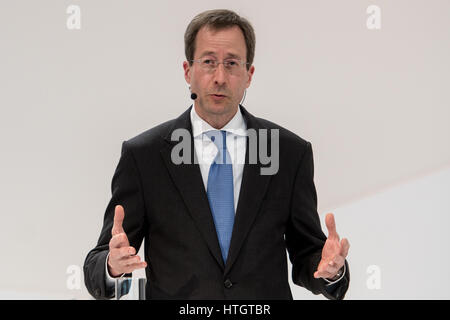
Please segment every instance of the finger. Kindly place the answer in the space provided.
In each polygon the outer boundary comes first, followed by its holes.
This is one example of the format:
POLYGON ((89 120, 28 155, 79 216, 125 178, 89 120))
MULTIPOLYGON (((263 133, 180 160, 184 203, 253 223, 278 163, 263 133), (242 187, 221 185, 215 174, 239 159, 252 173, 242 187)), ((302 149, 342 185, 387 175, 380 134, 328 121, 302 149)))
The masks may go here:
POLYGON ((125 233, 120 233, 113 236, 110 241, 109 244, 110 249, 113 248, 119 248, 127 246, 129 246, 129 242, 127 237, 125 233))
POLYGON ((329 272, 327 272, 327 268, 328 264, 324 262, 323 263, 321 262, 317 268, 317 269, 314 274, 315 279, 316 278, 327 277, 329 274, 329 272))
POLYGON ((134 264, 141 263, 141 258, 139 255, 135 255, 133 256, 129 256, 122 259, 118 262, 120 266, 124 268, 134 264))
POLYGON ((114 261, 119 261, 135 255, 136 251, 133 247, 123 247, 121 248, 115 249, 111 249, 110 255, 114 261))
POLYGON ((112 234, 113 236, 120 233, 124 233, 123 226, 124 214, 124 210, 122 206, 121 205, 117 205, 115 208, 114 221, 112 229, 112 234))
POLYGON ((326 271, 316 271, 314 274, 314 278, 332 278, 334 275, 326 271))
POLYGON ((341 241, 341 246, 340 255, 345 258, 346 257, 347 257, 350 246, 348 239, 344 238, 341 241))
POLYGON ((128 266, 124 268, 124 273, 130 273, 138 269, 146 268, 147 266, 146 262, 142 262, 134 264, 128 266))
POLYGON ((126 265, 124 261, 122 261, 119 263, 117 263, 117 273, 130 273, 135 270, 147 267, 147 263, 144 261, 137 260, 141 258, 138 256, 134 256, 133 259, 129 259, 129 260, 126 265))
POLYGON ((117 248, 116 255, 117 259, 125 259, 129 257, 134 256, 136 255, 136 251, 135 248, 131 247, 123 247, 118 249, 117 248))
POLYGON ((328 238, 335 239, 339 239, 339 237, 336 231, 336 226, 334 216, 332 213, 328 213, 330 214, 327 214, 325 220, 326 226, 328 230, 328 238))

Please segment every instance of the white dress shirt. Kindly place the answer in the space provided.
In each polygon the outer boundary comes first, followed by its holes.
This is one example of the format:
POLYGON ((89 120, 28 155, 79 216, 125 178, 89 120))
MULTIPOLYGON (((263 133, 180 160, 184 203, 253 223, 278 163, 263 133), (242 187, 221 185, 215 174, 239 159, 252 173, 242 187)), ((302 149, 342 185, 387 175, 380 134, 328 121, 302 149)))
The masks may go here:
MULTIPOLYGON (((245 160, 246 148, 246 133, 247 127, 239 106, 238 110, 230 121, 220 129, 227 132, 226 143, 228 152, 229 152, 232 164, 234 191, 234 208, 236 212, 239 194, 240 190, 245 160)), ((205 189, 206 192, 210 167, 218 153, 218 149, 208 136, 202 133, 212 130, 219 130, 214 128, 199 116, 193 107, 190 114, 194 141, 194 146, 198 161, 205 189)))

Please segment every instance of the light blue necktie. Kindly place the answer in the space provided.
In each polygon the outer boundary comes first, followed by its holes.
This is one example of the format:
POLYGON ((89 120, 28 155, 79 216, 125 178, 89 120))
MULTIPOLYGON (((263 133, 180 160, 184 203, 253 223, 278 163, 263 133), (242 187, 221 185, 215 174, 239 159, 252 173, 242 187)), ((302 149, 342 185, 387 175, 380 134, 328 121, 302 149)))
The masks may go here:
POLYGON ((234 198, 233 175, 231 158, 226 147, 226 131, 213 130, 205 133, 214 142, 218 149, 218 153, 210 167, 207 186, 207 194, 215 225, 224 263, 226 262, 231 239, 235 215, 234 212, 234 198))

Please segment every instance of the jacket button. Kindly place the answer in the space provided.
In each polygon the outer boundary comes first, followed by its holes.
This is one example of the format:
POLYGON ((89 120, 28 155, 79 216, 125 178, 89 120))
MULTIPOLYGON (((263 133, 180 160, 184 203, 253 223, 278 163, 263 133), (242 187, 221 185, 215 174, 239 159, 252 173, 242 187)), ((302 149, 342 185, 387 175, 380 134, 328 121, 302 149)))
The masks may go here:
POLYGON ((226 279, 224 283, 225 288, 230 289, 233 285, 233 283, 228 279, 226 279))

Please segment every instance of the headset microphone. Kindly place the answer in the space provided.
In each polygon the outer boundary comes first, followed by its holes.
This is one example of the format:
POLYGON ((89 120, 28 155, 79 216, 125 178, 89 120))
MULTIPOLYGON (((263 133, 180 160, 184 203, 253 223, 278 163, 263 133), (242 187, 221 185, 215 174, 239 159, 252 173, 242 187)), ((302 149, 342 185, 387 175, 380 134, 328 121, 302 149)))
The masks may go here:
MULTIPOLYGON (((195 100, 197 98, 197 94, 196 93, 192 93, 191 91, 191 96, 190 96, 192 100, 195 100)), ((191 90, 191 88, 189 85, 189 90, 191 90)))

